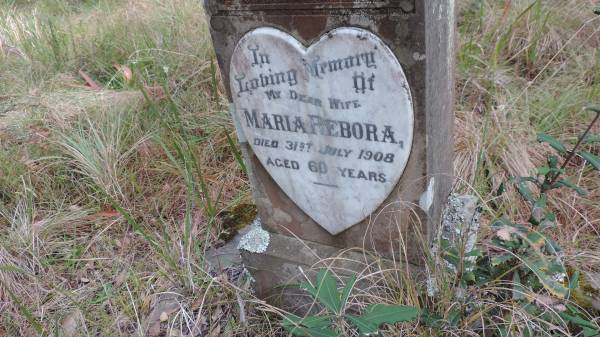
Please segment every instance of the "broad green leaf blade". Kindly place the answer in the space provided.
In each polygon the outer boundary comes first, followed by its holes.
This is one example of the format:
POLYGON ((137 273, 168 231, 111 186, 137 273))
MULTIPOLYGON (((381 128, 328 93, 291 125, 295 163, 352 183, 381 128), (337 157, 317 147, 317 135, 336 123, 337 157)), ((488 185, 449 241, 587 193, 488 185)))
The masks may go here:
POLYGON ((599 327, 594 323, 582 318, 582 313, 578 310, 574 309, 573 305, 568 304, 567 307, 570 313, 563 312, 559 313, 559 316, 566 321, 568 321, 580 327, 585 330, 586 328, 591 333, 595 331, 597 333, 599 327))
POLYGON ((579 279, 580 275, 579 271, 576 271, 571 277, 569 281, 569 289, 574 290, 579 286, 579 279))
POLYGON ((465 257, 479 257, 483 256, 483 254, 480 249, 476 248, 475 248, 469 252, 465 254, 465 257))
POLYGON ((491 262, 492 266, 496 267, 502 264, 510 261, 515 258, 515 256, 511 254, 506 254, 504 255, 500 255, 492 257, 491 262))
POLYGON ((599 143, 600 141, 600 137, 589 136, 584 139, 584 142, 589 144, 594 143, 599 143))
POLYGON ((520 194, 522 195, 524 199, 533 204, 536 200, 527 183, 528 183, 528 179, 523 178, 519 178, 518 182, 517 183, 517 188, 520 194))
POLYGON ((522 260, 525 266, 531 270, 537 277, 546 290, 558 298, 563 299, 567 297, 569 293, 569 289, 559 282, 553 279, 554 278, 542 270, 550 267, 545 259, 533 259, 522 257, 522 260))
POLYGON ((581 151, 583 152, 578 152, 578 154, 597 170, 600 171, 600 157, 597 156, 591 153, 581 151))
POLYGON ((341 309, 341 296, 337 288, 337 283, 331 272, 327 270, 320 270, 317 275, 317 285, 316 283, 317 290, 316 297, 326 308, 335 313, 339 313, 341 309))
POLYGON ((513 292, 512 290, 514 300, 524 300, 526 297, 526 291, 522 284, 520 276, 518 270, 514 272, 513 277, 513 292))
POLYGON ((414 307, 409 306, 395 305, 374 304, 368 306, 365 312, 361 317, 375 325, 379 326, 385 323, 390 324, 414 320, 420 315, 420 310, 414 307))
POLYGON ((283 320, 282 325, 287 326, 297 326, 302 325, 309 328, 322 328, 327 327, 331 325, 330 317, 326 316, 308 316, 303 318, 293 315, 289 315, 284 317, 284 322, 283 320))
POLYGON ((378 329, 378 326, 366 320, 362 317, 351 315, 345 315, 346 318, 354 325, 358 328, 361 333, 361 334, 366 335, 375 333, 378 329))
POLYGON ((341 335, 329 328, 318 328, 296 327, 291 328, 283 327, 288 331, 294 336, 299 337, 340 337, 341 335))
MULTIPOLYGON (((343 309, 346 305, 347 301, 352 290, 353 289, 357 279, 356 274, 352 274, 346 282, 346 284, 343 290, 342 291, 341 298, 341 302, 340 309, 343 310, 343 309)), ((339 315, 342 312, 338 312, 339 315)))
POLYGON ((552 171, 550 167, 546 165, 547 166, 539 167, 537 170, 537 174, 540 176, 545 176, 552 171))
POLYGON ((534 204, 531 212, 531 216, 529 222, 536 226, 539 225, 544 218, 545 214, 547 199, 545 195, 542 195, 534 204))
POLYGON ((329 328, 324 329, 314 328, 307 328, 302 330, 306 331, 310 337, 341 337, 341 335, 335 331, 329 328))
POLYGON ((285 329, 293 335, 299 337, 339 337, 339 334, 330 328, 331 324, 330 316, 308 316, 303 318, 293 315, 284 316, 282 323, 283 328, 285 329))
POLYGON ((563 154, 567 153, 567 149, 566 148, 560 141, 553 137, 544 133, 538 133, 537 138, 538 142, 543 143, 548 143, 549 145, 560 153, 563 154))
MULTIPOLYGON (((600 337, 600 331, 595 329, 591 329, 586 327, 583 328, 584 337, 600 337)), ((600 9, 598 9, 598 13, 596 14, 600 15, 600 9)))
POLYGON ((300 287, 310 293, 313 297, 313 298, 317 298, 317 289, 313 287, 310 283, 306 282, 302 282, 300 285, 300 287))
POLYGON ((587 192, 575 184, 567 180, 564 179, 559 181, 552 185, 552 188, 566 187, 574 190, 581 196, 586 196, 587 192))

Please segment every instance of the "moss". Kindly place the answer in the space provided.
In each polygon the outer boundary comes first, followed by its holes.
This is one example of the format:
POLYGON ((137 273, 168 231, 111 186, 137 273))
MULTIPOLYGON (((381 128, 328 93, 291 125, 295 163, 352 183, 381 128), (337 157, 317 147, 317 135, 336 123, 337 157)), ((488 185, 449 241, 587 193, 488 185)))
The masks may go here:
POLYGON ((242 228, 252 222, 256 218, 257 214, 256 206, 253 204, 242 203, 235 206, 230 210, 223 212, 221 216, 222 224, 222 231, 219 238, 224 241, 230 241, 238 232, 242 228))

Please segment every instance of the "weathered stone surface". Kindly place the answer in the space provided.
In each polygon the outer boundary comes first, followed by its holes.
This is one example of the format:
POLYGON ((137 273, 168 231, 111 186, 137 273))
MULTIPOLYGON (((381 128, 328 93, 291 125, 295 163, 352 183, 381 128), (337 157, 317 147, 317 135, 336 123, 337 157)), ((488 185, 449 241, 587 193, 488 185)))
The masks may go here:
MULTIPOLYGON (((305 46, 311 45, 328 32, 338 27, 351 26, 369 30, 378 36, 389 46, 404 70, 412 94, 415 119, 411 154, 403 174, 393 190, 372 216, 338 235, 332 235, 320 226, 290 199, 270 176, 247 143, 241 145, 246 159, 257 205, 264 227, 271 232, 297 236, 306 240, 336 247, 364 247, 390 257, 397 248, 396 242, 402 237, 405 242, 419 242, 414 226, 427 238, 431 238, 433 226, 439 223, 440 215, 452 181, 452 161, 454 13, 454 1, 414 1, 414 5, 403 1, 321 1, 317 4, 312 1, 260 1, 228 2, 205 0, 206 8, 210 18, 211 31, 223 77, 230 78, 230 66, 233 52, 239 41, 247 32, 260 27, 274 27, 290 34, 305 46), (430 208, 424 210, 417 208, 422 195, 431 190, 430 208), (273 216, 276 209, 286 212, 292 220, 287 223, 274 221, 273 216)), ((416 264, 421 255, 417 246, 407 252, 416 264)))
MULTIPOLYGON (((449 196, 446 207, 443 212, 442 222, 431 249, 436 263, 445 267, 456 273, 456 267, 442 258, 442 241, 449 241, 454 248, 468 253, 474 250, 477 242, 480 225, 481 205, 478 197, 471 195, 458 195, 453 193, 449 196)), ((439 288, 434 275, 428 275, 428 291, 431 297, 437 292, 439 288)), ((476 262, 477 256, 472 256, 465 258, 472 262, 476 262)), ((466 269, 468 271, 474 269, 471 267, 466 269)))
MULTIPOLYGON (((232 74, 231 66, 235 47, 247 33, 262 27, 271 27, 289 34, 304 47, 313 45, 329 32, 341 27, 355 27, 373 33, 389 47, 405 73, 413 103, 414 118, 412 147, 404 171, 390 193, 368 217, 337 235, 333 235, 322 227, 280 187, 263 165, 264 156, 255 152, 249 143, 242 142, 242 150, 248 169, 259 214, 263 222, 263 227, 277 237, 299 238, 308 245, 314 244, 323 247, 321 258, 333 256, 342 249, 359 247, 388 258, 396 258, 403 244, 407 245, 405 252, 412 263, 421 264, 421 249, 434 234, 452 182, 452 152, 454 45, 454 0, 385 0, 369 1, 335 0, 311 1, 205 0, 207 12, 210 18, 211 31, 223 78, 229 79, 232 74)), ((258 255, 244 254, 244 259, 257 281, 265 289, 285 280, 286 275, 292 276, 293 265, 268 252, 258 255)), ((227 86, 230 96, 238 95, 227 86)), ((333 88, 341 83, 329 83, 333 88)), ((280 248, 281 254, 288 253, 280 248)), ((301 257, 307 255, 296 252, 301 257)))
POLYGON ((257 295, 280 307, 298 314, 305 314, 314 301, 305 291, 298 289, 299 283, 308 280, 314 280, 316 274, 320 269, 325 268, 335 271, 336 275, 346 277, 352 274, 364 275, 374 271, 389 270, 396 268, 408 268, 415 278, 425 278, 424 271, 417 266, 405 263, 401 260, 393 261, 379 258, 359 249, 353 250, 338 249, 333 247, 278 234, 271 234, 269 247, 264 253, 258 254, 242 250, 241 253, 246 266, 255 279, 255 290, 257 295))
POLYGON ((375 35, 363 29, 344 27, 330 31, 309 48, 305 48, 292 36, 275 28, 263 27, 249 32, 238 43, 231 62, 230 83, 238 125, 262 165, 288 197, 313 220, 334 236, 368 217, 386 198, 395 186, 403 172, 409 157, 413 135, 413 111, 410 89, 398 60, 387 46, 375 35))

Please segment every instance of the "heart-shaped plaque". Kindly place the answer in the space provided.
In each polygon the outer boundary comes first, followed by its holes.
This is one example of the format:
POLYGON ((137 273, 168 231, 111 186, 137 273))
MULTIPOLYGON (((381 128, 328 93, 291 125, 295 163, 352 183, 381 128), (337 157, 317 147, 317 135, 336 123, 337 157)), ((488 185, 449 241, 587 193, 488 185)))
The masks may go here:
POLYGON ((363 29, 346 27, 332 30, 307 49, 291 35, 273 28, 259 28, 249 32, 239 42, 232 56, 230 74, 230 84, 239 130, 248 141, 259 160, 282 190, 307 214, 330 233, 335 235, 364 220, 382 204, 399 180, 406 166, 412 145, 414 117, 410 89, 401 65, 389 47, 374 34, 363 29))

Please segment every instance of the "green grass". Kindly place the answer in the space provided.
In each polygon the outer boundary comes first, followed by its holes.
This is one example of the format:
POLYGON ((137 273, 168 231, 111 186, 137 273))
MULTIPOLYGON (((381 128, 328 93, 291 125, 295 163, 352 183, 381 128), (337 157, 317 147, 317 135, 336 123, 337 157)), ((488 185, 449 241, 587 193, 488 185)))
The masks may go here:
MULTIPOLYGON (((237 150, 220 75, 216 68, 205 16, 197 0, 88 0, 13 0, 0 3, 0 282, 0 336, 69 335, 69 321, 76 323, 71 336, 136 336, 152 328, 146 320, 166 293, 176 296, 180 305, 159 328, 163 332, 187 332, 199 321, 203 333, 213 332, 217 335, 275 335, 280 332, 276 308, 260 305, 245 286, 236 290, 223 275, 215 278, 205 270, 204 252, 224 238, 223 217, 238 206, 252 203, 250 188, 237 150), (239 310, 236 292, 246 301, 247 323, 238 322, 239 310), (102 88, 99 92, 86 88, 80 70, 102 88), (126 66, 134 73, 132 82, 114 65, 126 66)), ((507 213, 517 220, 529 214, 511 186, 501 198, 494 194, 502 182, 513 176, 530 175, 550 151, 535 141, 535 132, 544 131, 572 145, 591 116, 581 109, 589 103, 600 104, 600 37, 590 1, 512 1, 460 0, 460 10, 456 124, 456 190, 479 194, 487 204, 484 225, 495 215, 507 213)), ((600 178, 576 160, 569 166, 570 177, 590 193, 585 199, 570 192, 557 192, 551 207, 557 210, 561 225, 552 235, 565 249, 565 260, 585 270, 600 270, 597 260, 600 178)), ((441 300, 431 302, 418 296, 421 285, 400 269, 378 274, 377 267, 367 279, 373 286, 351 299, 358 308, 375 301, 428 307, 450 321, 451 311, 446 309, 461 304, 447 274, 440 272, 441 300)), ((404 327, 390 327, 390 335, 428 333, 404 327)), ((523 331, 529 316, 515 308, 515 321, 523 331)), ((482 240, 485 244, 490 229, 484 226, 482 240)), ((586 151, 597 153, 597 145, 586 145, 586 151)))

